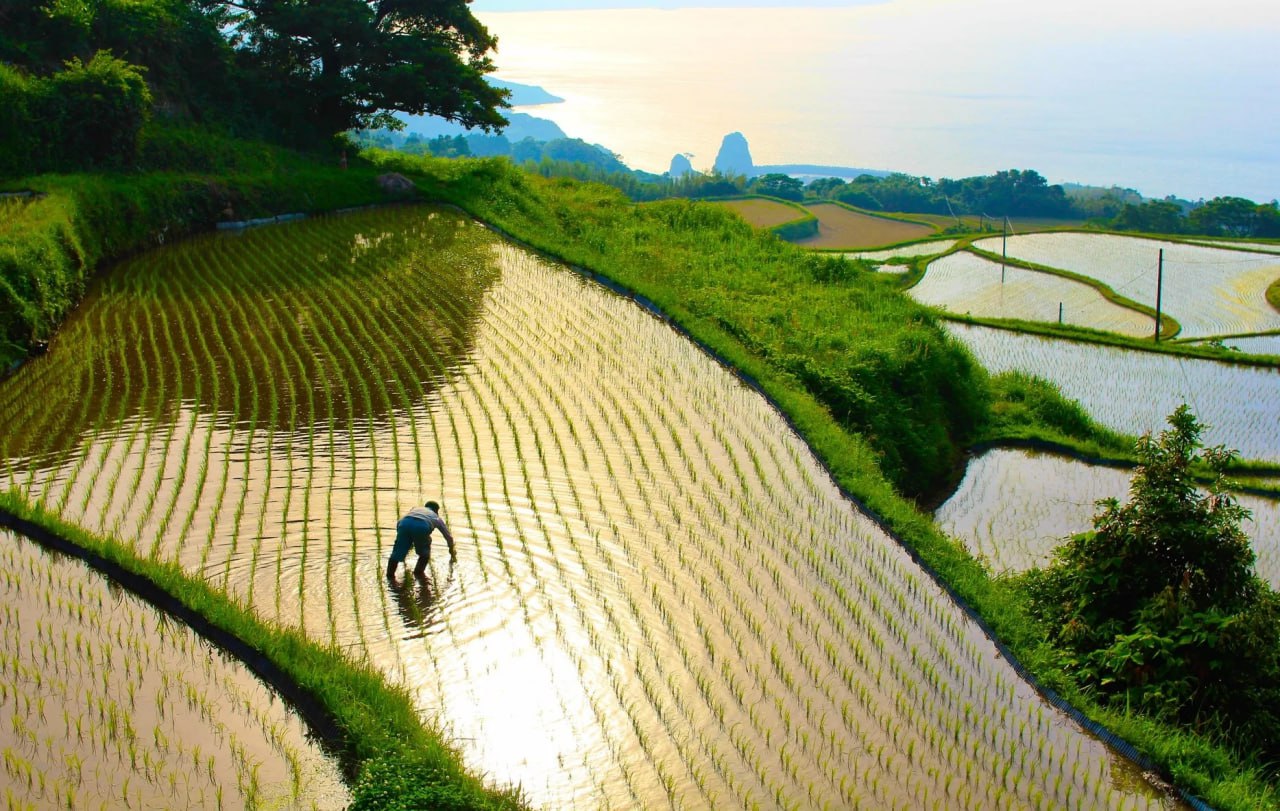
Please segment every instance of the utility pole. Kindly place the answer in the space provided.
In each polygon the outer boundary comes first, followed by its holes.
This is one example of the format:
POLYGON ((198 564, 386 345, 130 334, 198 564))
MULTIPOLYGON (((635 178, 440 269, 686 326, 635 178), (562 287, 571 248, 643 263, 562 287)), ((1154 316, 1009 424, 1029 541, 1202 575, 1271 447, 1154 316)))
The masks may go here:
POLYGON ((1005 271, 1007 259, 1007 245, 1008 227, 1009 221, 1007 215, 1003 218, 1002 227, 1002 270, 1001 283, 1004 284, 1005 280, 1005 271))
POLYGON ((1155 342, 1160 342, 1161 326, 1162 286, 1163 264, 1163 249, 1159 249, 1158 267, 1155 326, 1155 342))

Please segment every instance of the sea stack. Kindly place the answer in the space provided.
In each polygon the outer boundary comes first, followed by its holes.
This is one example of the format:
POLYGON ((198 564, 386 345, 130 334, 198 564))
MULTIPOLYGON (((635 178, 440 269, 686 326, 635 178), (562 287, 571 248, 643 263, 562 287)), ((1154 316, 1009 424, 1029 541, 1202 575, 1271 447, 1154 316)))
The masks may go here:
POLYGON ((676 154, 672 159, 668 174, 673 179, 677 179, 685 175, 693 173, 694 170, 687 154, 676 154))
POLYGON ((741 175, 750 176, 754 174, 754 167, 747 141, 741 132, 734 132, 725 136, 715 162, 714 169, 719 173, 725 175, 741 175))

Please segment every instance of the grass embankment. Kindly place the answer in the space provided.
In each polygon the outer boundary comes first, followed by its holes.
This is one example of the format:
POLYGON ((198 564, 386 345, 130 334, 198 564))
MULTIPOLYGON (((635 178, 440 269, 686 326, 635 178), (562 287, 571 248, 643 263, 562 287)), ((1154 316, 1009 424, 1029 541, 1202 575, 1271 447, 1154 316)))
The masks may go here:
POLYGON ((68 542, 92 564, 165 610, 175 612, 214 643, 231 648, 233 654, 297 704, 317 703, 318 707, 298 707, 331 752, 335 751, 348 778, 356 776, 351 809, 443 808, 458 809, 525 809, 517 791, 492 790, 462 768, 460 757, 439 732, 423 726, 406 689, 389 686, 380 672, 368 665, 352 662, 340 649, 318 645, 298 631, 268 623, 205 582, 183 572, 176 563, 138 557, 128 546, 114 539, 84 531, 29 503, 14 492, 0 492, 0 522, 23 531, 29 523, 50 534, 55 542, 68 542))
MULTIPOLYGON (((607 277, 657 305, 666 315, 754 381, 779 405, 847 491, 873 511, 957 595, 976 610, 1026 669, 1089 716, 1126 738, 1183 787, 1225 810, 1275 806, 1277 798, 1260 765, 1187 731, 1102 706, 1073 684, 1012 586, 988 572, 876 472, 872 436, 855 434, 825 396, 830 392, 795 370, 795 357, 782 349, 808 345, 814 352, 805 362, 819 363, 833 350, 848 365, 837 367, 851 386, 878 387, 877 378, 898 373, 867 356, 882 350, 918 362, 954 351, 925 315, 883 295, 891 286, 866 273, 858 279, 823 276, 840 268, 754 233, 707 206, 681 201, 635 207, 609 189, 522 176, 499 163, 478 161, 449 164, 378 152, 373 160, 415 176, 432 195, 445 198, 540 250, 607 277)), ((1049 435, 1107 450, 1127 441, 1094 426, 1079 408, 1037 381, 1005 375, 992 386, 999 397, 986 428, 1004 434, 1049 435)), ((937 388, 915 394, 939 399, 922 407, 924 415, 950 403, 950 393, 937 388)), ((952 386, 982 386, 981 376, 967 370, 953 379, 952 386)), ((914 409, 914 399, 877 401, 886 409, 914 409)), ((956 391, 955 395, 985 400, 986 394, 956 391)))
POLYGON ((1280 311, 1280 277, 1267 288, 1266 295, 1267 300, 1275 310, 1280 311))

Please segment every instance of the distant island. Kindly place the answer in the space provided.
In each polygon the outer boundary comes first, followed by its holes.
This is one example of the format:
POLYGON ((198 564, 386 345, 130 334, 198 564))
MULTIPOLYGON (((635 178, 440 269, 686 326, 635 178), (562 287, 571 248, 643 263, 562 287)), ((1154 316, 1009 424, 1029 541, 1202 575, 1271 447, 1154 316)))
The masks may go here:
POLYGON ((564 99, 550 93, 540 86, 517 83, 493 78, 488 78, 488 83, 496 88, 508 90, 510 94, 508 101, 511 107, 534 106, 548 104, 562 103, 564 99))

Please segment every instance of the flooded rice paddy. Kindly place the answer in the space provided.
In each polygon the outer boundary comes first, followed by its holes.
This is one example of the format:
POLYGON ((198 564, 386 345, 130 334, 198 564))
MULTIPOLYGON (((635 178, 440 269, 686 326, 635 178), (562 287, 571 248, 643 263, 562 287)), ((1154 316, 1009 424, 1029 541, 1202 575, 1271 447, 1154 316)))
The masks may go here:
MULTIPOLYGON (((992 449, 970 460, 958 489, 934 514, 945 531, 964 542, 973 554, 985 558, 994 572, 1019 571, 1050 562, 1052 549, 1068 536, 1091 529, 1097 500, 1107 498, 1126 501, 1132 470, 1090 464, 1073 458, 1018 449, 992 449)), ((1253 514, 1242 526, 1253 542, 1259 576, 1280 588, 1280 501, 1255 495, 1238 494, 1238 501, 1253 514)))
POLYGON ((536 805, 551 808, 903 807, 1168 808, 1173 802, 1024 684, 981 632, 876 524, 846 501, 777 411, 677 333, 628 301, 503 241, 455 213, 399 207, 193 240, 139 257, 105 275, 47 353, 0 386, 2 481, 89 529, 112 533, 144 554, 180 563, 271 619, 366 658, 411 691, 425 717, 439 720, 473 765, 499 783, 520 783, 536 805), (436 556, 425 580, 388 584, 382 573, 399 514, 425 498, 437 498, 458 540, 458 561, 436 556))
MULTIPOLYGON (((1046 266, 1067 270, 1100 280, 1121 295, 1154 308, 1156 299, 1160 250, 1164 252, 1162 309, 1182 325, 1181 338, 1280 330, 1280 314, 1266 301, 1265 291, 1280 275, 1280 258, 1274 255, 1115 235, 1063 232, 1016 235, 1007 240, 1008 256, 1046 266)), ((995 237, 976 241, 973 246, 999 254, 1002 250, 1002 238, 995 237)))
POLYGON ((8 719, 0 728, 6 808, 200 808, 343 809, 350 799, 336 765, 309 740, 297 716, 240 663, 223 655, 186 627, 121 590, 81 562, 49 553, 19 535, 0 529, 0 715, 8 719))
POLYGON ((954 253, 930 263, 922 279, 908 293, 918 301, 956 313, 985 318, 1000 318, 1065 323, 1133 336, 1151 336, 1154 331, 1154 318, 1111 302, 1087 284, 1051 274, 1007 266, 964 251, 954 253))
POLYGON ((1184 401, 1207 427, 1202 438, 1210 445, 1224 444, 1239 451, 1243 458, 1280 463, 1280 369, 1245 366, 1068 341, 950 322, 946 328, 970 348, 979 361, 994 374, 1016 369, 1054 382, 1068 398, 1078 400, 1090 415, 1109 428, 1136 436, 1148 431, 1158 432, 1168 426, 1164 420, 1184 401))
POLYGON ((870 261, 884 261, 895 258, 908 258, 940 254, 952 248, 957 243, 956 239, 943 240, 924 242, 876 251, 847 252, 842 255, 850 259, 862 259, 870 261))

